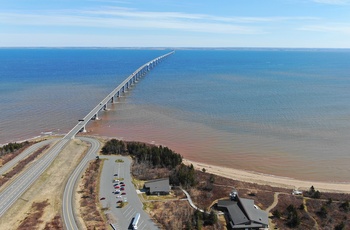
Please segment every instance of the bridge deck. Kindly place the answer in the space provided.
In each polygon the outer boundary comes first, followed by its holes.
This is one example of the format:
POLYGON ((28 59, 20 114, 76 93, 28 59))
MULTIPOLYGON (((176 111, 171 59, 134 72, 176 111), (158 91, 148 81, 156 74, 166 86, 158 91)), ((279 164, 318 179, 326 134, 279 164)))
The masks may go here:
POLYGON ((159 62, 163 59, 174 53, 176 51, 173 51, 166 54, 156 58, 146 63, 140 67, 134 72, 130 75, 110 93, 87 114, 83 119, 79 120, 78 124, 70 131, 65 135, 64 139, 70 139, 74 138, 76 134, 82 130, 86 130, 85 129, 86 124, 96 116, 97 116, 98 112, 106 107, 109 101, 110 101, 117 95, 119 96, 121 92, 123 92, 138 79, 143 76, 155 66, 159 62))

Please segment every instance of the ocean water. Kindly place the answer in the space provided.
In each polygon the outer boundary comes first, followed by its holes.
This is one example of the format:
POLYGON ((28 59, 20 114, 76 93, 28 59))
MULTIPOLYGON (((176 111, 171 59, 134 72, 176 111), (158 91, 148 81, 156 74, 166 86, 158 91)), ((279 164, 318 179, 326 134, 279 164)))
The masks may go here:
MULTIPOLYGON (((159 65, 115 103, 109 106, 109 111, 99 113, 100 121, 92 121, 87 128, 89 134, 121 138, 125 140, 135 140, 164 145, 169 147, 191 160, 263 173, 300 179, 324 181, 350 182, 350 82, 350 50, 306 50, 282 49, 190 50, 179 50, 159 65)), ((144 63, 165 53, 169 50, 87 49, 0 49, 0 143, 24 139, 38 135, 44 131, 64 133, 70 129, 116 86, 125 78, 144 63)))

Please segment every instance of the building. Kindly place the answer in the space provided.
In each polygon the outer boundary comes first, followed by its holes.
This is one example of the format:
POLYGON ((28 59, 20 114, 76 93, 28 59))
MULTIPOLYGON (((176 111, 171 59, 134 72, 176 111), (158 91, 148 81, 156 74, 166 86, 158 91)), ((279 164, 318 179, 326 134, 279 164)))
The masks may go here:
POLYGON ((250 229, 268 229, 268 215, 266 211, 261 210, 254 204, 254 200, 241 198, 237 195, 234 200, 232 199, 223 200, 219 200, 217 205, 218 209, 224 211, 226 219, 228 223, 228 228, 231 229, 245 229, 243 230, 250 229))
POLYGON ((145 183, 144 187, 146 191, 147 194, 154 195, 165 195, 169 194, 170 191, 169 178, 161 178, 159 179, 151 180, 145 183))

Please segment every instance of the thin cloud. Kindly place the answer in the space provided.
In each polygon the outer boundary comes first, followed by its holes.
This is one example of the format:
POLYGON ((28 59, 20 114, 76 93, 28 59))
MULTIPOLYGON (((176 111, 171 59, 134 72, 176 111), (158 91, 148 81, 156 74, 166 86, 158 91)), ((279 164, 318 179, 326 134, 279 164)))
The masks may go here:
POLYGON ((349 0, 314 0, 312 1, 318 3, 323 4, 338 5, 348 5, 350 2, 349 0))
POLYGON ((284 21, 297 21, 318 20, 318 18, 310 17, 225 17, 213 15, 201 14, 193 14, 178 12, 166 12, 140 11, 136 9, 124 7, 106 7, 98 9, 74 10, 46 11, 39 11, 31 13, 14 12, 10 13, 0 13, 0 24, 13 25, 40 26, 73 27, 108 28, 118 29, 118 28, 134 30, 173 30, 191 32, 207 33, 230 34, 263 34, 268 33, 271 23, 280 23, 284 21))
POLYGON ((203 20, 223 22, 242 23, 249 23, 270 22, 274 22, 294 20, 315 20, 320 19, 315 17, 226 17, 216 16, 204 14, 190 14, 179 12, 162 12, 142 11, 138 11, 134 9, 130 8, 120 7, 110 7, 97 10, 89 10, 81 11, 81 13, 89 14, 94 15, 119 16, 124 17, 147 18, 168 19, 191 20, 203 20))
POLYGON ((5 23, 9 25, 42 26, 57 26, 72 27, 76 26, 83 27, 110 28, 143 29, 141 30, 152 29, 183 30, 193 32, 212 33, 235 34, 251 34, 262 33, 259 28, 236 25, 211 22, 188 22, 176 20, 163 20, 155 18, 143 18, 139 19, 131 18, 113 18, 93 17, 69 15, 43 15, 21 14, 15 14, 0 14, 0 23, 5 23))
POLYGON ((301 30, 306 31, 319 32, 328 33, 333 32, 345 34, 350 34, 350 25, 343 25, 337 24, 335 25, 307 25, 300 28, 298 29, 301 30))

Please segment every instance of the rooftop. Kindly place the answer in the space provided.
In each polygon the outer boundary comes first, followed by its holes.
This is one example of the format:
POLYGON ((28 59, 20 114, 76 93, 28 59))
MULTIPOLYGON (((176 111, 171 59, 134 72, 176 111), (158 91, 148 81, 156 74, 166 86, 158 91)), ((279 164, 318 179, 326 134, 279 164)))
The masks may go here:
POLYGON ((235 229, 246 228, 255 228, 264 227, 268 226, 268 214, 264 211, 256 208, 254 204, 254 200, 241 198, 237 196, 237 200, 233 201, 234 200, 218 200, 218 208, 226 208, 230 221, 231 228, 235 229))

